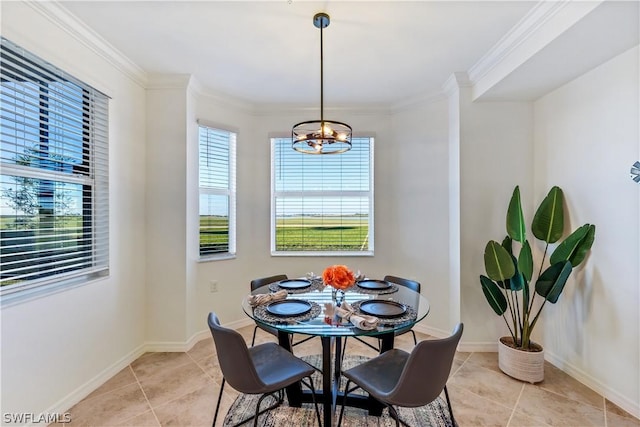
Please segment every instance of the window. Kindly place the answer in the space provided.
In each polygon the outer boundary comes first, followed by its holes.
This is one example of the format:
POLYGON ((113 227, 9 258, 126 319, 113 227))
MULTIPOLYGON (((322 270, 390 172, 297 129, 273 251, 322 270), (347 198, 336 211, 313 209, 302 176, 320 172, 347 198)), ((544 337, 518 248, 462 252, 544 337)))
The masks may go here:
POLYGON ((0 53, 0 160, 2 168, 0 179, 0 280, 2 295, 51 283, 63 284, 72 279, 82 281, 108 274, 109 257, 108 242, 108 97, 2 37, 0 53))
POLYGON ((213 258, 235 255, 235 222, 236 188, 235 181, 236 133, 207 126, 200 124, 199 129, 199 252, 201 258, 213 258))
POLYGON ((273 255, 373 255, 373 138, 353 138, 351 150, 341 154, 327 155, 310 155, 297 152, 291 149, 291 138, 273 138, 271 142, 272 148, 272 205, 271 250, 273 255))

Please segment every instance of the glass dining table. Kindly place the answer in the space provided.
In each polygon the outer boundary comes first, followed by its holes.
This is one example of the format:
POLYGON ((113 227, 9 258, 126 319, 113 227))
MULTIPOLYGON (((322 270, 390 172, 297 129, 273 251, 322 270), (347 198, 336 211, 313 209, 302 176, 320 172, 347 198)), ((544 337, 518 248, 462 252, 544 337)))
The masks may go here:
MULTIPOLYGON (((399 285, 379 280, 363 280, 342 294, 329 286, 324 286, 321 280, 292 279, 269 284, 254 290, 251 295, 269 294, 287 289, 287 299, 270 302, 252 307, 247 296, 242 303, 243 311, 257 323, 277 329, 279 345, 292 352, 290 334, 296 334, 320 337, 322 347, 322 388, 317 391, 316 398, 323 407, 323 426, 334 426, 336 405, 342 403, 343 397, 339 391, 342 361, 343 340, 349 337, 371 336, 380 339, 380 353, 393 349, 395 332, 411 326, 425 318, 430 308, 428 300, 419 293, 399 285), (374 315, 379 321, 378 326, 371 330, 360 329, 336 314, 335 308, 342 298, 352 307, 355 315, 374 315)), ((383 405, 372 398, 363 395, 349 394, 346 401, 346 405, 368 409, 371 416, 382 414, 383 405)), ((303 390, 298 382, 286 389, 289 405, 299 407, 304 402, 312 402, 311 391, 303 390)))

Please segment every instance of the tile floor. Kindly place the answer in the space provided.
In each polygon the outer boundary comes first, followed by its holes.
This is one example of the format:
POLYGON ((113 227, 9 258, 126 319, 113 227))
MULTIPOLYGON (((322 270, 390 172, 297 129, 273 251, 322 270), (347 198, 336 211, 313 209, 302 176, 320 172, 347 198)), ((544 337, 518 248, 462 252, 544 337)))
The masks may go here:
MULTIPOLYGON (((212 339, 204 339, 186 353, 146 353, 69 410, 73 426, 200 426, 211 426, 221 379, 212 339)), ((455 416, 460 426, 565 426, 640 427, 640 421, 550 364, 546 364, 545 381, 536 385, 525 384, 510 378, 498 370, 496 353, 460 353, 456 354, 448 386, 455 416)), ((294 353, 299 356, 321 353, 319 338, 294 347, 294 353)), ((238 394, 226 385, 218 425, 222 425, 222 418, 238 394)), ((351 354, 376 355, 371 349, 351 339, 348 350, 351 354)), ((396 346, 410 351, 413 343, 410 333, 396 339, 396 346)), ((244 327, 240 331, 249 343, 254 327, 244 327)), ((258 343, 276 339, 259 330, 258 343)), ((418 339, 430 338, 418 333, 418 339)))

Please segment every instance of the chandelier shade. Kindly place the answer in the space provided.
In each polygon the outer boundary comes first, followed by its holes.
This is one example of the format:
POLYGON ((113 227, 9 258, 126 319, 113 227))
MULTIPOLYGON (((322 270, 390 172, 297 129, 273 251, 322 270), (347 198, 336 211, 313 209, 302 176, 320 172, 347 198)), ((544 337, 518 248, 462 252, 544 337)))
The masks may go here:
POLYGON ((320 120, 313 120, 301 122, 294 125, 292 129, 292 145, 293 149, 299 152, 307 154, 337 154, 345 152, 351 149, 352 145, 352 128, 348 124, 337 121, 324 119, 323 70, 323 29, 329 25, 330 21, 329 15, 322 13, 317 13, 314 17, 313 22, 316 27, 320 29, 320 74, 321 78, 320 91, 320 120))

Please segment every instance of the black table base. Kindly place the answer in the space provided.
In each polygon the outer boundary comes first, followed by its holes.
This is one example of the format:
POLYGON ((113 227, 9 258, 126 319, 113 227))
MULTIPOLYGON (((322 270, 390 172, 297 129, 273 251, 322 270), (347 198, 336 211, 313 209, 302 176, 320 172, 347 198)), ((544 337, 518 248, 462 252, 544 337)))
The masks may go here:
MULTIPOLYGON (((342 368, 342 337, 321 337, 322 347, 322 392, 317 391, 315 397, 317 402, 323 405, 323 423, 325 427, 332 426, 337 406, 342 404, 344 397, 344 393, 339 391, 342 368), (335 344, 335 359, 332 358, 331 349, 335 344)), ((345 405, 369 410, 369 415, 380 416, 385 406, 371 396, 348 394, 345 405)), ((313 401, 310 390, 302 390, 301 383, 296 383, 286 388, 289 405, 293 407, 300 407, 303 402, 307 403, 313 401)), ((381 339, 381 353, 392 349, 394 344, 394 333, 390 332, 377 337, 381 339)), ((289 333, 278 331, 279 344, 288 351, 292 351, 289 333)))

